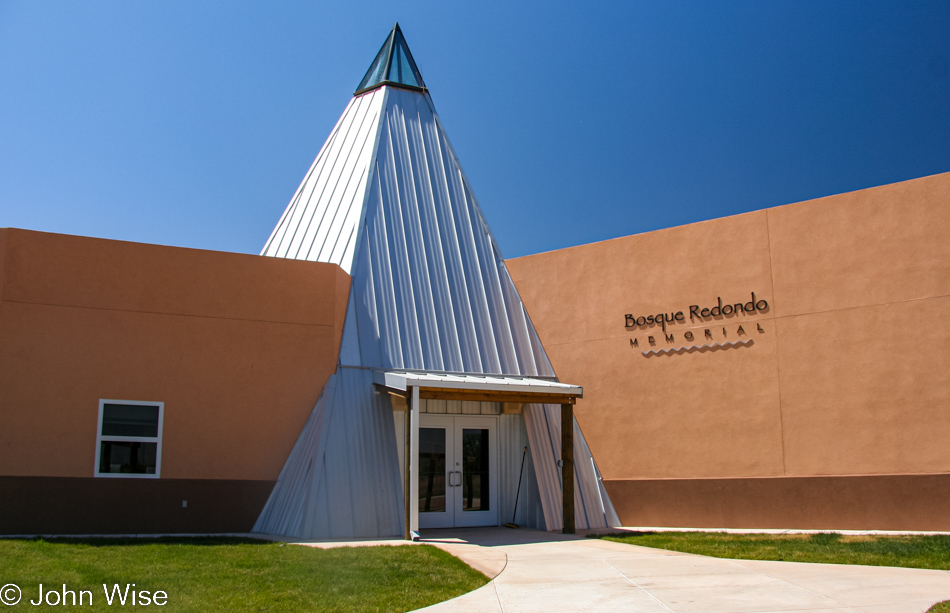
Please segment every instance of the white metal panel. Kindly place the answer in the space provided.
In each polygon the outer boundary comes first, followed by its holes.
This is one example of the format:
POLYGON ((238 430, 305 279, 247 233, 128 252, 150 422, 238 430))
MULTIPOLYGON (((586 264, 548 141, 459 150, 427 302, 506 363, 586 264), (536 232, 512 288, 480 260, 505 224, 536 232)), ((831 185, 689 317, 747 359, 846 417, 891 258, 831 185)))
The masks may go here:
POLYGON ((361 363, 358 330, 358 321, 356 307, 357 301, 355 297, 355 289, 351 286, 348 299, 339 356, 339 364, 343 366, 359 366, 361 363))
MULTIPOLYGON (((535 456, 545 461, 536 462, 535 469, 543 511, 548 530, 559 530, 563 528, 562 513, 562 490, 560 470, 555 463, 561 459, 560 405, 531 404, 524 407, 525 422, 532 451, 535 456)), ((600 528, 620 525, 595 468, 595 463, 585 439, 575 418, 574 425, 575 523, 577 529, 600 528)))
POLYGON ((518 365, 518 371, 527 375, 538 375, 539 372, 531 342, 531 325, 523 305, 503 261, 499 264, 503 270, 499 277, 506 303, 511 306, 506 311, 512 336, 513 345, 518 365))
POLYGON ((531 348, 533 352, 537 369, 537 376, 555 376, 555 372, 544 350, 539 337, 522 304, 522 310, 525 314, 529 337, 531 341, 531 348))
POLYGON ((366 180, 370 166, 378 132, 376 119, 381 108, 382 96, 373 98, 356 131, 356 135, 332 191, 327 198, 321 198, 321 203, 326 202, 326 213, 316 232, 307 259, 328 262, 341 262, 345 249, 356 233, 366 187, 366 180))
MULTIPOLYGON (((472 190, 427 94, 384 87, 352 100, 306 176, 265 247, 263 254, 337 263, 353 276, 338 371, 332 378, 292 452, 256 529, 310 538, 401 534, 403 527, 402 487, 391 406, 372 390, 372 368, 496 375, 502 385, 522 385, 504 377, 554 377, 554 373, 472 190)), ((525 508, 524 524, 554 529, 560 528, 560 475, 555 463, 560 456, 559 406, 526 405, 523 423, 530 446, 525 474, 532 501, 525 508)), ((581 432, 575 429, 577 527, 607 525, 613 513, 581 432)))
POLYGON ((460 238, 453 220, 452 211, 443 204, 451 201, 454 191, 452 181, 457 175, 452 159, 446 155, 445 143, 438 122, 422 122, 427 154, 427 163, 434 215, 430 222, 434 224, 427 235, 439 238, 442 249, 432 252, 430 276, 441 292, 447 295, 447 308, 441 311, 443 318, 443 338, 447 339, 447 350, 443 358, 447 370, 478 372, 483 371, 476 338, 475 324, 461 260, 460 238), (455 340, 455 346, 448 344, 449 340, 455 340))
POLYGON ((520 376, 475 375, 471 374, 376 370, 373 376, 374 382, 396 390, 405 390, 409 387, 420 387, 454 389, 481 391, 501 391, 513 393, 558 393, 568 395, 580 396, 583 391, 582 387, 551 380, 520 376))
POLYGON ((534 467, 546 530, 560 530, 563 525, 561 514, 561 484, 559 470, 555 462, 560 459, 560 439, 550 431, 556 419, 559 423, 560 406, 554 405, 524 404, 523 412, 529 443, 534 460, 534 467))
MULTIPOLYGON (((352 145, 352 127, 358 118, 365 117, 367 98, 356 98, 350 104, 342 119, 339 129, 324 151, 318 156, 300 193, 296 195, 292 214, 281 242, 277 247, 279 256, 297 259, 305 259, 307 248, 302 255, 300 247, 304 236, 310 228, 320 202, 320 198, 329 182, 338 176, 334 171, 341 162, 341 154, 348 143, 352 145)), ((320 212, 322 217, 326 212, 326 207, 328 203, 324 202, 324 208, 320 212)), ((340 203, 331 203, 336 207, 340 203)))
POLYGON ((320 439, 325 432, 322 426, 326 413, 326 406, 329 398, 333 396, 336 382, 336 378, 331 375, 279 475, 273 490, 253 529, 254 532, 269 534, 288 535, 300 533, 314 468, 314 460, 321 448, 320 439))
POLYGON ((532 456, 523 415, 503 414, 499 416, 498 428, 499 472, 499 510, 501 523, 513 522, 521 526, 544 529, 545 525, 537 483, 534 474, 532 456), (522 458, 524 458, 524 467, 522 473, 522 458), (524 453, 525 447, 529 447, 528 452, 524 453), (519 493, 519 480, 521 481, 519 493))
POLYGON ((280 249, 280 244, 288 233, 292 234, 295 229, 290 227, 296 213, 302 213, 302 205, 299 212, 298 207, 300 199, 306 185, 310 180, 316 168, 322 161, 329 150, 329 145, 337 136, 341 125, 356 101, 354 97, 349 103, 320 150, 316 158, 295 192, 291 200, 261 251, 261 255, 267 255, 277 257, 286 257, 280 249))
POLYGON ((388 96, 382 119, 375 176, 367 202, 364 230, 369 247, 353 270, 354 280, 364 294, 371 285, 375 301, 367 315, 374 323, 374 336, 381 348, 380 363, 363 363, 368 366, 514 374, 536 373, 534 350, 530 343, 531 333, 522 305, 457 160, 426 97, 416 92, 393 90, 388 96))
POLYGON ((254 528, 255 532, 284 535, 304 539, 395 536, 402 534, 402 493, 392 411, 388 398, 374 391, 371 371, 355 368, 340 368, 329 380, 285 466, 263 511, 254 528))
POLYGON ((361 102, 349 116, 351 120, 341 127, 341 137, 334 142, 334 148, 330 152, 308 195, 307 205, 301 219, 301 225, 295 233, 288 249, 288 254, 297 259, 317 260, 322 254, 328 238, 333 233, 331 244, 341 237, 341 229, 335 221, 345 219, 345 209, 352 204, 352 193, 346 198, 346 187, 360 185, 362 177, 353 180, 354 171, 365 174, 368 159, 359 160, 366 145, 367 137, 375 123, 375 116, 371 116, 372 106, 371 99, 364 102, 360 97, 361 102))
POLYGON ((353 284, 361 300, 358 306, 358 317, 360 328, 360 343, 363 366, 402 367, 401 333, 398 323, 396 297, 393 290, 394 282, 394 263, 388 255, 389 251, 386 222, 380 211, 380 173, 376 171, 367 201, 367 211, 359 253, 355 262, 353 284))
POLYGON ((385 91, 375 90, 351 100, 334 130, 315 160, 264 248, 261 255, 335 263, 350 272, 353 252, 378 133, 379 117, 385 97, 385 91))

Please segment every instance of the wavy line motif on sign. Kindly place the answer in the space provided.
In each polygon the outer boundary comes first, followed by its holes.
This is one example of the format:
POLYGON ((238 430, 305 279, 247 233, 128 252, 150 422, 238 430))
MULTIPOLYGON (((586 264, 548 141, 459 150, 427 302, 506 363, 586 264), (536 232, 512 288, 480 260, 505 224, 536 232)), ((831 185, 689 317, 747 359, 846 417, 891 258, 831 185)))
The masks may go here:
POLYGON ((685 347, 640 351, 644 356, 678 354, 696 352, 722 350, 739 346, 747 346, 754 343, 754 339, 746 339, 739 341, 726 341, 722 343, 717 343, 698 345, 694 345, 685 347))

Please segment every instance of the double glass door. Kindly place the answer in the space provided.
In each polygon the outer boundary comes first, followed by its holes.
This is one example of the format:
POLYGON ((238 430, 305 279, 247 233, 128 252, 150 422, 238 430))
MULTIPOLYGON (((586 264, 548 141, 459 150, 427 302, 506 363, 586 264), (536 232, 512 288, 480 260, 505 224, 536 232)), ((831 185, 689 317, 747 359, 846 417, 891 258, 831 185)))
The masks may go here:
POLYGON ((497 421, 496 417, 421 414, 420 418, 419 441, 419 471, 418 504, 420 528, 484 526, 498 525, 496 482, 497 482, 495 428, 497 421))

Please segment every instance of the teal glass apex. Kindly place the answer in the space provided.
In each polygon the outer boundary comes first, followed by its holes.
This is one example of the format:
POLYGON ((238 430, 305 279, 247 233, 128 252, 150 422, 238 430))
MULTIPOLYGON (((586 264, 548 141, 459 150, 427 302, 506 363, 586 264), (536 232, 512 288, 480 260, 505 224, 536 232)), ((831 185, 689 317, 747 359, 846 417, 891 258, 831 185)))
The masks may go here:
POLYGON ((393 85, 418 90, 425 91, 426 87, 398 24, 396 23, 359 85, 355 93, 356 95, 383 85, 393 85))

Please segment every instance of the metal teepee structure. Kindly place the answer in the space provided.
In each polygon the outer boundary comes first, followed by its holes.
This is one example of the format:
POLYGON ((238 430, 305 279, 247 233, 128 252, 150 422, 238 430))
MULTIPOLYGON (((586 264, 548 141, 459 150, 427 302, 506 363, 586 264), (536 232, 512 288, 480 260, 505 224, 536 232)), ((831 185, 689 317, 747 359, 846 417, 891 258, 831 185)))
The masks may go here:
MULTIPOLYGON (((406 524, 404 486, 390 400, 374 388, 374 376, 383 371, 530 378, 556 382, 554 372, 444 128, 399 25, 395 25, 287 207, 262 251, 262 255, 333 263, 342 267, 352 278, 337 371, 327 383, 285 465, 254 531, 303 538, 373 537, 402 534, 406 524)), ((522 441, 530 450, 530 467, 520 515, 521 523, 549 530, 561 529, 560 407, 529 403, 506 433, 520 461, 522 441)), ((574 421, 576 526, 581 529, 619 524, 579 426, 574 421)), ((513 484, 503 479, 502 490, 513 492, 513 484)))

